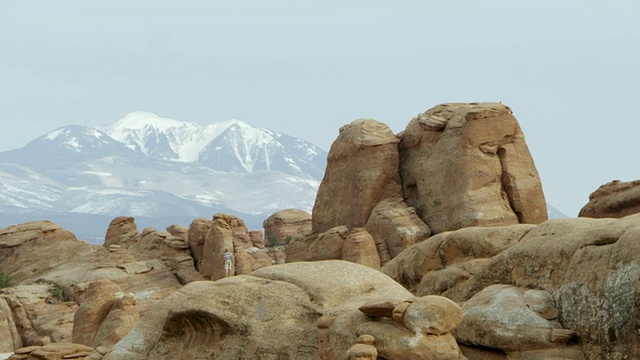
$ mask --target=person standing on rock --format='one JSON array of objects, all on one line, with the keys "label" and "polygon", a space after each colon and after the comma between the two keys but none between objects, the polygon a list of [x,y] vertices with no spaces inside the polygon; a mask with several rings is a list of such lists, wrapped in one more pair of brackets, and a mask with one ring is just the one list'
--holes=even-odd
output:
[{"label": "person standing on rock", "polygon": [[227,249],[225,249],[225,251],[223,255],[224,259],[224,263],[225,271],[227,277],[231,275],[231,269],[233,260],[233,256],[231,252]]}]

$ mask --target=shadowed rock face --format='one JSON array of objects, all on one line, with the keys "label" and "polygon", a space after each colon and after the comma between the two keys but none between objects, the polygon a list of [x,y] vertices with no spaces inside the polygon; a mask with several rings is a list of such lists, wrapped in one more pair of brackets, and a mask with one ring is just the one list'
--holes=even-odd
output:
[{"label": "shadowed rock face", "polygon": [[508,107],[497,103],[451,103],[436,106],[419,115],[410,122],[404,132],[400,144],[400,167],[404,196],[408,205],[415,207],[419,215],[431,229],[435,233],[472,226],[496,226],[523,223],[537,224],[547,219],[546,205],[539,177],[517,121]]}]

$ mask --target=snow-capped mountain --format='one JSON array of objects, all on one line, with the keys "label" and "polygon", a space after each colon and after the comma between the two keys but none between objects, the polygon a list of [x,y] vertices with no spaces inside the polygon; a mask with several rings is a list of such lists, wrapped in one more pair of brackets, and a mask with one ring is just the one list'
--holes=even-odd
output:
[{"label": "snow-capped mountain", "polygon": [[[245,219],[251,228],[260,228],[262,220],[275,211],[285,208],[298,208],[310,211],[325,167],[326,152],[304,140],[252,126],[239,120],[232,120],[206,125],[163,118],[150,113],[134,112],[113,123],[96,129],[73,125],[60,128],[36,138],[23,148],[0,153],[0,212],[3,222],[0,227],[10,225],[14,215],[36,214],[50,218],[71,214],[87,215],[112,217],[126,215],[151,218],[191,217],[210,217],[217,212],[236,214]],[[98,237],[105,234],[101,227]]]},{"label": "snow-capped mountain", "polygon": [[183,162],[196,162],[216,170],[228,172],[278,171],[311,179],[321,177],[325,167],[326,153],[309,142],[265,129],[255,127],[239,120],[232,120],[204,125],[192,122],[183,122],[160,117],[154,114],[145,112],[135,112],[129,114],[115,123],[105,126],[100,129],[113,138],[125,144],[131,149],[155,159]]}]

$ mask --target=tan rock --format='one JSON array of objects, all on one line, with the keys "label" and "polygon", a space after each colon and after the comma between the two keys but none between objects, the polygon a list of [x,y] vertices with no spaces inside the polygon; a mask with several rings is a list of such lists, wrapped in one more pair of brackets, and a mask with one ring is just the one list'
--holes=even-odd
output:
[{"label": "tan rock", "polygon": [[277,212],[268,217],[263,223],[265,238],[269,242],[273,242],[280,245],[287,244],[291,241],[303,238],[309,233],[311,232],[311,214],[305,211],[297,209],[285,209]]},{"label": "tan rock", "polygon": [[212,220],[202,218],[198,218],[193,220],[189,227],[188,234],[189,244],[191,251],[191,253],[196,263],[196,269],[200,271],[202,270],[202,262],[204,257],[203,252],[206,237],[209,232],[211,228]]},{"label": "tan rock", "polygon": [[23,346],[42,345],[54,342],[71,342],[74,315],[78,307],[77,303],[63,301],[53,297],[54,286],[47,284],[35,284],[33,285],[21,285],[3,289],[0,301],[4,300],[9,306],[17,329]]},{"label": "tan rock", "polygon": [[[422,284],[422,280],[428,273],[441,270],[457,264],[461,264],[474,259],[490,258],[500,253],[516,243],[536,226],[533,225],[520,224],[502,227],[471,227],[435,235],[407,249],[381,268],[381,271],[400,283],[412,292],[417,294],[418,286],[422,289],[419,295],[432,295],[424,290],[431,289],[426,284]],[[437,291],[434,295],[439,295],[449,290],[449,286],[459,285],[459,280],[451,283],[446,282],[438,284]]]},{"label": "tan rock", "polygon": [[0,353],[12,352],[15,349],[23,347],[22,340],[16,326],[11,309],[5,298],[0,295]]},{"label": "tan rock", "polygon": [[80,344],[68,343],[52,343],[42,346],[33,346],[16,350],[15,354],[9,357],[10,360],[50,360],[73,359],[83,359],[95,349]]},{"label": "tan rock", "polygon": [[141,234],[139,233],[133,217],[124,216],[122,217],[118,217],[112,220],[109,225],[105,237],[104,247],[108,249],[112,245],[120,245],[126,248],[139,241]]},{"label": "tan rock", "polygon": [[[206,237],[203,252],[203,257],[201,273],[207,278],[213,280],[224,278],[226,275],[224,267],[224,260],[223,255],[226,249],[233,253],[234,251],[232,226],[222,217],[214,217],[210,231]],[[235,266],[233,268],[235,272]]]},{"label": "tan rock", "polygon": [[[462,307],[464,311],[464,319],[456,331],[456,340],[469,345],[478,345],[489,348],[500,349],[508,353],[530,350],[564,346],[567,342],[576,336],[576,332],[567,329],[563,329],[559,322],[546,319],[528,306],[527,302],[524,297],[525,290],[508,285],[490,285],[465,303]],[[554,306],[551,294],[547,293],[550,304],[545,304],[545,308]]]},{"label": "tan rock", "polygon": [[166,231],[170,233],[173,236],[181,239],[185,241],[189,240],[188,239],[188,228],[178,224],[174,224],[166,228]]},{"label": "tan rock", "polygon": [[578,344],[587,359],[636,357],[640,342],[634,330],[639,327],[640,311],[635,304],[640,303],[640,292],[638,288],[640,273],[639,259],[640,215],[636,214],[619,219],[600,219],[584,218],[551,220],[536,227],[516,244],[495,257],[468,281],[467,299],[493,284],[512,284],[518,287],[545,290],[553,295],[559,320],[564,328],[579,333]]},{"label": "tan rock", "polygon": [[355,228],[349,232],[349,234],[344,243],[342,254],[342,260],[344,260],[364,265],[376,269],[380,269],[380,260],[373,237],[363,228]]},{"label": "tan rock", "polygon": [[89,346],[93,346],[95,337],[102,323],[112,309],[117,299],[122,296],[122,289],[110,280],[98,280],[89,284],[85,296],[85,300],[80,306],[75,314],[74,319],[72,342],[78,344]]},{"label": "tan rock", "polygon": [[408,205],[413,206],[424,222],[436,233],[474,226],[498,226],[521,223],[537,224],[547,219],[546,205],[539,177],[517,121],[507,106],[495,103],[450,103],[436,106],[419,115],[410,122],[404,132],[400,144],[400,169],[404,196]]},{"label": "tan rock", "polygon": [[382,199],[374,208],[367,222],[365,227],[375,240],[382,266],[390,260],[409,247],[428,238],[431,234],[429,227],[418,217],[414,209],[407,206],[402,198]]},{"label": "tan rock", "polygon": [[614,180],[601,186],[589,196],[589,203],[582,208],[579,214],[580,217],[603,218],[619,218],[640,212],[640,180],[628,182],[622,182],[618,180]]},{"label": "tan rock", "polygon": [[310,261],[314,261],[336,259],[342,259],[344,244],[349,234],[350,230],[347,226],[339,226],[319,234],[313,233],[309,234],[306,238],[292,242],[285,250],[287,262]]},{"label": "tan rock", "polygon": [[376,360],[378,354],[377,350],[375,346],[375,340],[373,336],[366,334],[365,335],[361,335],[355,340],[355,344],[347,351],[347,359],[352,360]]},{"label": "tan rock", "polygon": [[387,125],[374,120],[355,120],[351,124],[343,126],[338,137],[331,146],[328,157],[328,162],[324,178],[319,188],[313,210],[312,228],[314,232],[321,233],[337,226],[344,225],[351,227],[364,227],[374,207],[381,199],[397,196],[401,193],[400,188],[400,180],[398,172],[398,151],[397,146],[398,140]]},{"label": "tan rock", "polygon": [[[142,318],[138,325],[105,356],[104,360],[126,359],[214,357],[218,359],[244,359],[259,358],[264,359],[282,357],[301,360],[318,358],[317,332],[316,321],[324,313],[345,311],[339,309],[351,309],[369,298],[384,294],[405,297],[409,295],[403,288],[379,272],[363,266],[343,261],[323,261],[319,262],[303,262],[262,268],[249,275],[231,277],[213,282],[196,282],[188,284],[174,294],[157,304],[155,311]],[[352,345],[357,335],[352,332],[343,338],[331,340],[337,354],[343,356]]]},{"label": "tan rock", "polygon": [[136,307],[135,295],[131,294],[125,294],[115,300],[113,306],[105,318],[100,325],[93,341],[92,347],[96,348],[101,347],[111,348],[119,341],[136,325],[139,320],[139,313]]},{"label": "tan rock", "polygon": [[253,230],[248,232],[253,246],[258,248],[263,249],[266,247],[266,243],[264,238],[263,231],[257,230]]}]

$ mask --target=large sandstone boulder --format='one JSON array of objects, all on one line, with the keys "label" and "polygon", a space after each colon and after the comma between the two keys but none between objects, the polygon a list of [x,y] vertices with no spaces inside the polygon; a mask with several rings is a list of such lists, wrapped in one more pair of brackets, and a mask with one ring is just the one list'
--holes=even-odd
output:
[{"label": "large sandstone boulder", "polygon": [[640,215],[633,215],[619,219],[598,219],[584,218],[551,220],[535,227],[517,243],[496,256],[477,273],[467,281],[467,290],[460,300],[466,300],[493,284],[509,284],[520,288],[543,290],[552,294],[556,305],[557,317],[562,327],[578,334],[578,343],[587,359],[608,358],[612,359],[635,358],[640,354],[640,336],[635,329],[640,328],[640,244]]},{"label": "large sandstone boulder", "polygon": [[410,122],[403,133],[400,145],[400,169],[404,197],[408,205],[415,207],[419,215],[434,233],[474,226],[497,226],[521,223],[537,224],[547,219],[546,205],[539,177],[517,121],[508,107],[497,103],[450,103],[436,106],[419,115]]},{"label": "large sandstone boulder", "polygon": [[201,271],[202,269],[202,263],[204,256],[204,248],[205,240],[211,228],[212,220],[207,219],[203,218],[194,219],[190,225],[188,232],[188,241],[191,251],[191,253],[195,261],[196,270]]},{"label": "large sandstone boulder", "polygon": [[311,232],[311,214],[305,211],[297,209],[287,209],[276,212],[263,221],[264,236],[268,243],[284,244],[294,240],[302,238]]},{"label": "large sandstone boulder", "polygon": [[380,268],[380,259],[375,241],[371,235],[363,228],[350,228],[346,226],[339,226],[319,234],[313,233],[309,234],[306,238],[292,242],[286,249],[286,262],[290,263],[304,261],[337,260],[344,260],[357,263],[377,269]]},{"label": "large sandstone boulder", "polygon": [[364,227],[376,204],[383,198],[396,197],[401,193],[398,169],[399,159],[397,146],[398,140],[388,126],[375,120],[364,120],[360,119],[342,127],[339,135],[332,145],[328,155],[327,166],[324,178],[319,188],[313,210],[312,227],[314,232],[321,233],[337,226]]},{"label": "large sandstone boulder", "polygon": [[[490,285],[461,306],[464,311],[464,318],[456,331],[456,337],[460,343],[494,349],[499,349],[509,354],[516,353],[520,354],[528,351],[555,348],[566,348],[568,342],[577,335],[574,331],[563,329],[556,317],[555,305],[551,293],[541,290],[528,290],[506,285]],[[564,349],[565,353],[575,350]]]},{"label": "large sandstone boulder", "polygon": [[431,234],[429,227],[418,217],[415,211],[412,207],[408,207],[402,198],[391,198],[381,200],[374,208],[367,222],[365,227],[368,233],[372,235],[375,241],[381,264],[383,265],[409,247],[428,238]]},{"label": "large sandstone boulder", "polygon": [[131,244],[138,242],[141,236],[141,235],[138,231],[134,217],[124,216],[115,218],[110,222],[105,237],[104,247],[109,248],[113,245],[127,247]]},{"label": "large sandstone boulder", "polygon": [[[203,250],[203,256],[201,272],[207,279],[215,280],[223,278],[226,276],[224,265],[224,253],[226,249],[234,254],[234,259],[238,257],[234,252],[234,238],[232,225],[223,217],[214,217],[210,230],[205,239]],[[232,275],[235,274],[235,263],[232,266]]]},{"label": "large sandstone boulder", "polygon": [[96,348],[100,346],[110,348],[127,334],[139,320],[139,313],[135,306],[136,302],[133,294],[124,294],[119,286],[109,280],[98,280],[90,283],[85,294],[85,298],[76,312],[74,317],[74,321],[72,342]]},{"label": "large sandstone boulder", "polygon": [[[332,313],[336,315],[355,309],[366,301],[379,297],[407,298],[411,295],[400,286],[381,273],[363,266],[342,261],[324,261],[287,264],[262,268],[249,275],[230,277],[213,282],[196,282],[188,284],[158,304],[155,311],[142,318],[138,325],[105,356],[104,360],[125,359],[165,359],[206,357],[220,359],[284,358],[295,359],[318,359],[318,332],[316,321],[325,314]],[[351,331],[343,341],[334,340],[340,344],[335,350],[344,355],[358,335]],[[363,322],[367,320],[363,313]]]},{"label": "large sandstone boulder", "polygon": [[623,182],[616,180],[601,186],[589,196],[589,202],[580,210],[579,217],[604,218],[619,218],[640,212],[640,180],[628,182]]},{"label": "large sandstone boulder", "polygon": [[[281,358],[298,359],[317,359],[317,336],[316,321],[326,309],[337,307],[357,298],[385,294],[407,295],[406,291],[382,274],[359,265],[338,261],[288,264],[262,268],[249,275],[231,277],[213,282],[194,282],[187,285],[157,305],[156,311],[141,319],[138,325],[103,359],[166,359],[203,357],[221,359]],[[343,355],[351,344],[342,349]],[[352,334],[351,342],[358,336]]]},{"label": "large sandstone boulder", "polygon": [[[419,296],[430,295],[444,295],[458,301],[466,281],[471,275],[468,271],[479,271],[477,264],[481,267],[488,262],[490,258],[502,252],[519,241],[530,231],[535,227],[534,225],[519,224],[503,227],[473,227],[437,234],[407,249],[381,268],[382,271],[414,293]],[[436,277],[432,276],[437,273]]]}]

